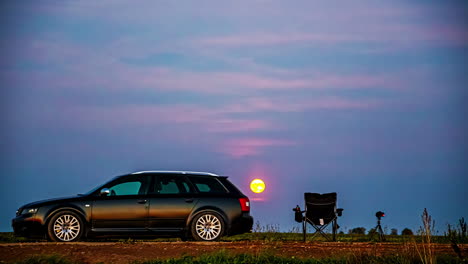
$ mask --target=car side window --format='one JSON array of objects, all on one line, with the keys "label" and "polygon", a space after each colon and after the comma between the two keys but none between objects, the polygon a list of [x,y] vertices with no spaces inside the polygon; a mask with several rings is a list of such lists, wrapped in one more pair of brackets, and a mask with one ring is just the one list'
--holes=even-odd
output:
[{"label": "car side window", "polygon": [[190,187],[185,178],[185,177],[181,176],[161,175],[157,177],[156,178],[153,191],[154,193],[163,194],[177,194],[190,193],[191,191]]},{"label": "car side window", "polygon": [[190,181],[194,184],[198,192],[205,193],[225,193],[229,192],[226,189],[216,178],[212,177],[190,177]]},{"label": "car side window", "polygon": [[110,195],[112,196],[125,195],[138,195],[141,185],[142,185],[141,182],[136,181],[134,182],[127,182],[119,184],[116,185],[110,188]]},{"label": "car side window", "polygon": [[146,192],[146,178],[137,179],[133,178],[135,179],[128,179],[123,181],[119,181],[114,184],[107,187],[108,188],[110,192],[109,196],[113,196],[134,195],[144,195]]}]

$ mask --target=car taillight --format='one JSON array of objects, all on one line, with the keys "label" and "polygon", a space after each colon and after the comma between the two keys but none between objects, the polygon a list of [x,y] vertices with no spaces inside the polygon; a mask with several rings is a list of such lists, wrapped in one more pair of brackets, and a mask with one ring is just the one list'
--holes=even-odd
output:
[{"label": "car taillight", "polygon": [[250,202],[248,198],[246,197],[244,198],[239,198],[239,200],[241,207],[242,212],[250,212]]}]

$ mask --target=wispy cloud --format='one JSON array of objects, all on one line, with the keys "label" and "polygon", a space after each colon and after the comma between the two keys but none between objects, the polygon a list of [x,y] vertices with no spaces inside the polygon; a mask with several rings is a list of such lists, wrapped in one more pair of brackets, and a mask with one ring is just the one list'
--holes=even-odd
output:
[{"label": "wispy cloud", "polygon": [[233,72],[187,72],[168,69],[153,69],[145,70],[133,69],[132,71],[128,71],[127,74],[116,78],[121,78],[120,83],[124,82],[127,87],[131,85],[138,87],[145,87],[170,90],[182,90],[221,94],[239,93],[248,89],[254,89],[263,90],[268,89],[272,90],[293,89],[334,89],[382,87],[390,87],[395,84],[388,76],[364,75],[365,74],[350,75],[324,74],[316,74],[316,76],[306,78],[302,77],[292,77],[280,78],[253,73]]},{"label": "wispy cloud", "polygon": [[403,48],[420,48],[415,46],[417,43],[420,47],[431,46],[464,46],[468,45],[468,33],[464,28],[457,26],[441,25],[425,26],[409,24],[404,25],[398,24],[386,24],[382,25],[366,25],[357,29],[351,29],[345,32],[340,31],[330,32],[312,32],[308,31],[302,32],[274,32],[268,33],[260,32],[207,37],[195,40],[195,43],[211,47],[224,47],[228,48],[245,47],[258,47],[290,45],[316,47],[327,47],[331,44],[373,44],[383,46],[387,46]]},{"label": "wispy cloud", "polygon": [[[268,119],[230,117],[230,112],[223,108],[216,108],[202,107],[195,105],[130,105],[114,107],[99,107],[72,105],[65,103],[50,108],[53,109],[61,109],[60,114],[54,114],[57,123],[69,127],[73,127],[77,129],[89,127],[99,130],[110,130],[121,129],[126,130],[137,127],[143,127],[157,129],[164,127],[169,127],[175,130],[188,129],[193,132],[195,139],[199,134],[224,135],[263,131],[273,131],[281,129],[280,125]],[[45,116],[44,119],[49,119],[49,116]]]},{"label": "wispy cloud", "polygon": [[[105,56],[96,51],[69,47],[65,44],[42,43],[34,48],[36,56],[30,56],[26,61],[39,66],[37,71],[17,72],[18,79],[27,76],[27,81],[34,83],[48,83],[55,87],[66,88],[80,87],[81,89],[86,88],[100,87],[109,90],[133,90],[138,89],[166,91],[191,91],[200,93],[219,94],[238,94],[253,90],[290,90],[327,89],[394,88],[396,79],[387,74],[374,75],[360,73],[350,74],[344,74],[312,72],[299,75],[293,71],[282,71],[280,75],[274,70],[257,69],[257,72],[225,71],[198,72],[160,66],[156,67],[140,67],[123,63],[116,58]],[[58,74],[53,71],[43,71],[48,68],[53,69],[60,68],[62,73]],[[51,54],[43,57],[41,50],[51,50]]]},{"label": "wispy cloud", "polygon": [[219,150],[219,151],[228,155],[235,158],[240,158],[250,156],[254,156],[262,154],[266,149],[274,147],[288,147],[296,145],[296,142],[288,140],[277,139],[261,138],[235,138],[233,139],[229,139],[224,142]]},{"label": "wispy cloud", "polygon": [[262,33],[254,33],[246,35],[215,36],[197,40],[196,41],[202,44],[218,46],[231,46],[235,47],[244,46],[256,46],[279,45],[299,43],[312,43],[316,42],[325,43],[334,43],[347,42],[360,39],[355,36],[349,35],[342,35],[302,33],[288,33],[272,33],[268,34]]},{"label": "wispy cloud", "polygon": [[238,113],[278,112],[306,112],[316,110],[337,110],[366,109],[372,109],[383,105],[383,102],[375,99],[350,99],[331,96],[321,96],[323,97],[310,98],[306,99],[302,98],[286,97],[259,97],[247,98],[245,101],[238,103],[225,106],[227,112]]}]

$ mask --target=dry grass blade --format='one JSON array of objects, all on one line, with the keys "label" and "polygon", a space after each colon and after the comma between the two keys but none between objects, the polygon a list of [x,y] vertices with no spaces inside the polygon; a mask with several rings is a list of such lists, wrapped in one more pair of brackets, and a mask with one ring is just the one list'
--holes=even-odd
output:
[{"label": "dry grass blade", "polygon": [[426,208],[425,208],[421,217],[423,225],[420,229],[421,241],[420,245],[414,242],[416,250],[419,256],[422,263],[425,264],[436,264],[436,257],[434,252],[434,248],[431,242],[432,234],[432,230],[434,226],[434,223]]}]

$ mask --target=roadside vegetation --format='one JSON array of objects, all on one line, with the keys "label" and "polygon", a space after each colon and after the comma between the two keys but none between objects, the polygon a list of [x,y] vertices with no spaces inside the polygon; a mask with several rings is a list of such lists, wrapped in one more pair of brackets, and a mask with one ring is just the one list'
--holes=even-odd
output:
[{"label": "roadside vegetation", "polygon": [[[188,256],[176,259],[162,260],[156,260],[141,262],[135,262],[132,264],[180,264],[184,263],[189,264],[204,264],[208,263],[213,264],[223,264],[227,263],[246,264],[300,264],[373,264],[377,263],[382,264],[417,264],[421,263],[419,259],[413,257],[400,255],[398,256],[382,256],[360,255],[338,256],[340,257],[313,259],[315,258],[303,259],[296,257],[284,257],[278,256],[268,253],[262,253],[254,255],[250,254],[238,254],[234,255],[221,251],[220,252],[194,257]],[[465,263],[463,261],[451,256],[441,256],[436,259],[438,264],[452,264]]]},{"label": "roadside vegetation", "polygon": [[[252,241],[278,242],[285,241],[302,241],[302,233],[268,231],[264,232],[256,232],[221,238],[220,241],[225,242]],[[375,238],[371,239],[370,235],[366,234],[337,234],[337,242],[363,242],[395,243],[402,243],[415,242],[420,243],[425,240],[419,235],[385,235],[386,241],[382,242]],[[95,239],[87,239],[86,242],[111,242],[130,243],[147,242],[173,242],[182,241],[178,238],[97,238]],[[468,243],[467,237],[461,238],[451,232],[450,235],[444,234],[446,235],[432,236],[431,240],[432,243],[450,244],[454,242],[458,244],[464,244]],[[47,242],[47,239],[28,239],[21,237],[15,237],[11,232],[0,232],[0,243],[14,243],[37,242]],[[307,235],[307,242],[327,242],[326,239],[318,235],[312,238],[312,234],[311,233]]]},{"label": "roadside vegetation", "polygon": [[[417,264],[424,263],[417,256],[413,255],[375,256],[365,254],[341,256],[316,259],[315,258],[303,259],[299,257],[284,257],[275,255],[269,252],[262,252],[255,254],[232,254],[224,250],[195,257],[193,256],[185,256],[178,258],[133,262],[130,264],[204,264],[208,263],[213,264],[226,264],[230,263],[241,264],[327,264],[373,264],[377,263],[382,264]],[[34,256],[15,263],[20,264],[82,264],[82,262],[73,261],[65,257],[57,255],[44,255],[42,256]],[[434,259],[439,264],[462,264],[466,262],[453,256],[438,256]]]}]

